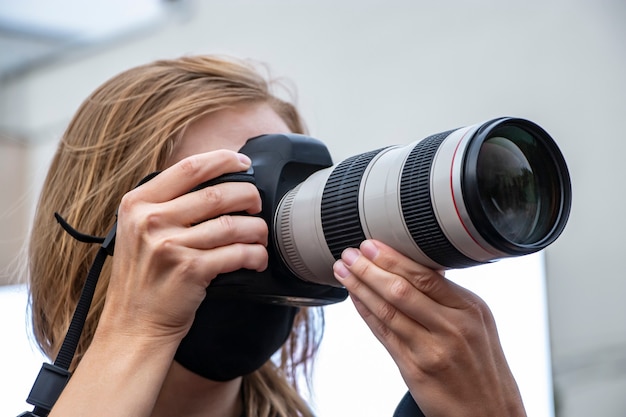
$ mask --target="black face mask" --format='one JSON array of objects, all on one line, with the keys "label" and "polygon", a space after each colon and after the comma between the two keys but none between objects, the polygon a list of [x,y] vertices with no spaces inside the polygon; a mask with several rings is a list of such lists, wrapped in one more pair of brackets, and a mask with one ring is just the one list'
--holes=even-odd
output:
[{"label": "black face mask", "polygon": [[265,303],[247,299],[208,299],[203,301],[197,311],[195,319],[190,330],[181,343],[175,357],[176,361],[189,370],[208,379],[218,381],[227,381],[253,372],[261,367],[283,344],[291,332],[297,307]]},{"label": "black face mask", "polygon": [[[291,330],[298,307],[306,305],[321,305],[341,301],[348,295],[345,289],[307,282],[295,276],[283,263],[273,244],[273,236],[270,232],[268,248],[269,266],[264,272],[240,270],[220,275],[213,280],[207,290],[207,294],[196,313],[195,319],[190,330],[179,346],[175,359],[183,366],[193,372],[211,380],[226,381],[253,372],[262,366],[285,342]],[[314,139],[293,135],[265,135],[249,140],[240,151],[251,157],[253,165],[249,172],[228,174],[199,185],[194,190],[223,182],[252,182],[259,189],[263,202],[263,210],[261,214],[272,231],[275,209],[281,197],[313,172],[332,165],[332,161],[325,146]]]}]

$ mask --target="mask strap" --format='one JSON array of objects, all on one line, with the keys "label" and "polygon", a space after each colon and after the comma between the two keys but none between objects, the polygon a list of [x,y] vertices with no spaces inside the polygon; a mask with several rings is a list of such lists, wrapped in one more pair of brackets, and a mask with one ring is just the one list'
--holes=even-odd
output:
[{"label": "mask strap", "polygon": [[102,243],[100,247],[90,269],[84,284],[80,297],[64,340],[59,352],[53,364],[44,363],[39,373],[27,399],[27,403],[35,406],[32,412],[24,412],[18,417],[46,417],[58,399],[71,376],[69,369],[73,360],[92,300],[101,271],[107,256],[113,255],[117,223],[115,223],[105,238],[83,234],[77,231],[62,218],[59,214],[55,212],[55,217],[63,229],[75,239],[85,243]]}]

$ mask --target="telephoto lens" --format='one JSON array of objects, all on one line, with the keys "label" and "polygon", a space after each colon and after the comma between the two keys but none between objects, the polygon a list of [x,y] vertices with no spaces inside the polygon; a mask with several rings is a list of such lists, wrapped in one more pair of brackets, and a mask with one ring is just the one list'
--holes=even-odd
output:
[{"label": "telephoto lens", "polygon": [[536,124],[525,119],[506,117],[433,135],[405,146],[392,146],[352,156],[333,166],[317,171],[284,195],[275,212],[273,235],[283,262],[298,277],[309,282],[341,287],[332,275],[332,265],[346,247],[357,247],[365,239],[373,238],[383,242],[422,264],[435,269],[448,269],[470,267],[509,257],[526,255],[544,249],[562,233],[568,218],[571,204],[571,183],[565,160],[555,142],[546,131]]}]

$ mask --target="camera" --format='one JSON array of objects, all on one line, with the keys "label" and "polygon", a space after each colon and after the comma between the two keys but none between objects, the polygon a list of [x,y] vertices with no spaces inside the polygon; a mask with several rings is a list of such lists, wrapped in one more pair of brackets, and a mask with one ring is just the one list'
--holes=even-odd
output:
[{"label": "camera", "polygon": [[261,273],[243,270],[218,276],[207,289],[207,298],[249,297],[273,303],[298,306],[330,304],[344,299],[348,294],[333,276],[332,266],[346,247],[357,247],[364,239],[378,239],[418,262],[435,269],[448,269],[470,267],[509,257],[526,255],[543,249],[556,240],[565,227],[571,207],[571,182],[563,155],[550,135],[536,123],[520,118],[502,117],[479,124],[438,133],[404,146],[390,146],[352,156],[334,166],[326,146],[316,139],[298,134],[271,134],[250,139],[240,151],[252,159],[252,172],[247,174],[259,189],[263,203],[262,215],[270,229],[268,269]]},{"label": "camera", "polygon": [[[297,134],[278,134],[264,135],[248,140],[240,151],[251,158],[252,166],[248,172],[229,174],[201,184],[192,191],[221,182],[246,181],[256,184],[263,203],[260,215],[269,226],[268,267],[263,273],[243,269],[218,276],[211,282],[188,335],[181,343],[176,356],[195,364],[194,343],[206,337],[206,322],[217,319],[211,308],[230,306],[233,315],[240,314],[247,320],[251,314],[259,318],[260,305],[284,312],[293,319],[297,307],[331,304],[344,300],[348,293],[333,276],[332,266],[345,248],[358,246],[364,239],[378,239],[418,262],[436,269],[464,268],[542,250],[556,240],[565,227],[571,207],[571,183],[566,163],[554,140],[538,125],[525,119],[505,117],[466,127],[442,132],[404,146],[390,146],[350,157],[334,166],[327,147],[317,139]],[[69,330],[54,365],[44,364],[27,400],[35,409],[19,416],[47,416],[69,378],[69,369],[104,260],[114,252],[116,225],[104,239],[75,232],[59,215],[60,223],[68,233],[82,241],[103,243],[88,276]],[[142,180],[141,184],[159,173],[153,173]]]}]

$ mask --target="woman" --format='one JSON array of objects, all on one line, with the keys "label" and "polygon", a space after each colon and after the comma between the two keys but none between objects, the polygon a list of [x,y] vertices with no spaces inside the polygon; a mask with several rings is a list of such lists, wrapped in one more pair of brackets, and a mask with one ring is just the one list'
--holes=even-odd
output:
[{"label": "woman", "polygon": [[[65,133],[54,158],[38,206],[30,246],[30,284],[35,335],[44,352],[53,359],[58,352],[95,251],[73,240],[54,223],[55,210],[82,233],[105,236],[118,215],[115,254],[104,268],[73,365],[73,375],[50,415],[207,416],[309,416],[313,414],[294,386],[298,368],[309,368],[321,331],[310,309],[301,309],[294,319],[287,341],[282,346],[281,363],[275,366],[266,351],[263,366],[218,378],[179,361],[176,351],[190,328],[211,280],[220,274],[245,268],[260,271],[267,267],[267,225],[260,217],[228,214],[237,212],[258,213],[262,207],[258,190],[249,183],[225,183],[186,193],[198,184],[227,173],[245,171],[251,160],[237,152],[249,138],[268,133],[304,133],[304,126],[294,106],[272,94],[271,84],[246,63],[224,58],[200,56],[153,63],[126,71],[105,83],[82,104]],[[491,312],[481,299],[435,272],[406,258],[378,241],[365,241],[360,248],[347,249],[334,267],[335,276],[349,291],[360,314],[395,359],[413,397],[427,416],[512,416],[524,415],[520,396],[501,349]],[[144,176],[156,170],[163,172],[143,185],[134,188]],[[218,359],[210,357],[204,365],[211,367]]]}]

